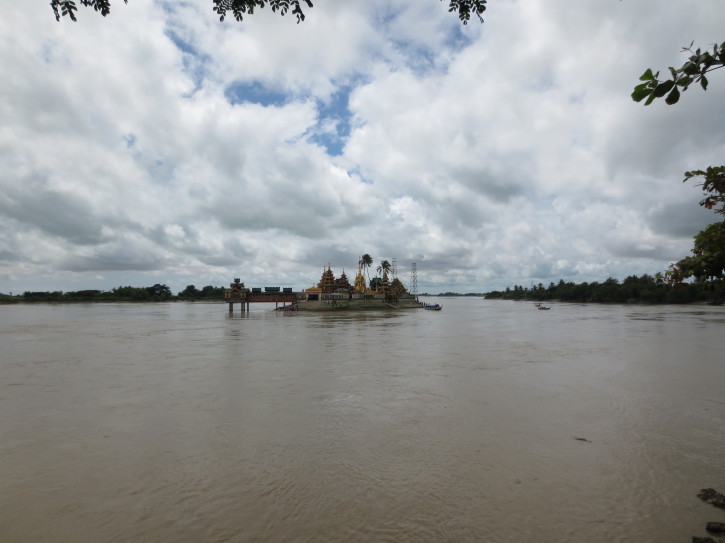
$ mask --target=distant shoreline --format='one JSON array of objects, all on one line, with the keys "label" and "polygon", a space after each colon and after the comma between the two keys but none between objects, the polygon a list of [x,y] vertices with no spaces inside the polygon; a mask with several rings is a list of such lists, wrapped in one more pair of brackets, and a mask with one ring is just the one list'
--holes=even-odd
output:
[{"label": "distant shoreline", "polygon": [[[672,301],[647,301],[643,300],[617,301],[592,301],[548,299],[543,300],[533,299],[512,299],[496,297],[488,298],[482,295],[448,294],[427,294],[418,296],[435,298],[476,297],[488,301],[502,301],[530,303],[583,304],[608,305],[674,305],[723,306],[723,303],[714,303],[710,300],[695,300],[678,302]],[[130,304],[188,303],[201,304],[212,304],[227,305],[226,300],[195,299],[184,299],[174,298],[162,300],[139,300],[117,299],[87,300],[25,300],[19,297],[11,299],[1,297],[0,305],[67,305],[115,303],[120,304]],[[337,305],[333,305],[328,301],[301,301],[294,304],[301,311],[319,311],[370,310],[391,308],[398,309],[415,309],[423,307],[423,303],[415,302],[404,302],[396,304],[387,303],[380,300],[369,300],[365,302],[357,302],[339,301]],[[281,306],[276,309],[286,309]]]}]

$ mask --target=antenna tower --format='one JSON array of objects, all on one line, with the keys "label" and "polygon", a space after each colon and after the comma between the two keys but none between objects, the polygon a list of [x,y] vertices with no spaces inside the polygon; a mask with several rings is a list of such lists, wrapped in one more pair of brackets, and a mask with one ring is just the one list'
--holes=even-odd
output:
[{"label": "antenna tower", "polygon": [[416,263],[412,263],[410,270],[410,285],[409,290],[410,294],[417,298],[418,293],[417,274],[417,268]]},{"label": "antenna tower", "polygon": [[392,262],[391,269],[392,277],[395,278],[397,277],[397,258],[392,258]]}]

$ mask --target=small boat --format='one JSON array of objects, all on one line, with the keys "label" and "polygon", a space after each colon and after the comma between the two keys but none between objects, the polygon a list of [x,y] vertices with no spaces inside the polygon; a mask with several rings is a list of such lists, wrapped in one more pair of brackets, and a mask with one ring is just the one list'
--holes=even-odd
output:
[{"label": "small boat", "polygon": [[424,309],[428,310],[432,310],[439,311],[442,309],[442,306],[436,303],[434,304],[426,304],[424,305]]},{"label": "small boat", "polygon": [[535,304],[537,308],[537,309],[542,310],[550,310],[551,308],[551,307],[540,305],[542,304]]}]

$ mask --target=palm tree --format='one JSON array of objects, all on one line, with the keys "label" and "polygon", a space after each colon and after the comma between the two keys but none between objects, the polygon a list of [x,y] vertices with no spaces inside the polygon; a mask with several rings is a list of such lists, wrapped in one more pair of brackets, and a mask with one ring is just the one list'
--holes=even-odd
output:
[{"label": "palm tree", "polygon": [[377,271],[381,276],[380,280],[376,282],[376,291],[378,290],[379,286],[383,286],[384,289],[388,284],[387,282],[388,278],[387,274],[391,269],[391,264],[386,260],[382,260],[380,264],[377,268]]},{"label": "palm tree", "polygon": [[391,269],[391,265],[389,261],[387,260],[382,260],[380,264],[377,268],[377,272],[383,276],[388,273],[389,273]]},{"label": "palm tree", "polygon": [[362,256],[359,262],[361,267],[365,272],[368,278],[368,283],[369,281],[369,271],[368,273],[369,268],[373,265],[373,261],[372,257],[368,254],[367,253],[363,255]]}]

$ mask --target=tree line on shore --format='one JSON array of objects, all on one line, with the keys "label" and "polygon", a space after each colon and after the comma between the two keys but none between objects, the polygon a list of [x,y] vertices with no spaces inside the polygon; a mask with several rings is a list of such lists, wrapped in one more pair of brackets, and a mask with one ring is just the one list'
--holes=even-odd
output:
[{"label": "tree line on shore", "polygon": [[529,288],[517,285],[512,288],[508,287],[503,291],[493,291],[484,295],[488,299],[527,300],[539,301],[558,300],[566,302],[597,303],[624,303],[631,302],[654,303],[666,303],[670,304],[715,301],[722,301],[725,297],[725,280],[700,281],[689,283],[667,281],[661,274],[651,275],[645,274],[641,276],[630,276],[621,281],[614,278],[609,278],[603,282],[581,283],[566,282],[561,279],[558,284],[552,282],[546,287],[540,283]]},{"label": "tree line on shore", "polygon": [[[473,293],[463,294],[449,292],[437,296],[483,296],[487,299],[546,301],[552,300],[585,303],[622,303],[633,302],[674,304],[725,300],[725,279],[687,283],[671,281],[661,274],[651,275],[645,274],[641,276],[630,276],[621,281],[612,277],[602,282],[578,283],[561,281],[545,286],[541,283],[528,287],[515,285],[502,291],[493,291],[483,294]],[[13,296],[0,293],[0,303],[41,302],[154,302],[177,301],[224,301],[224,287],[205,286],[200,289],[190,284],[175,296],[166,284],[156,284],[149,287],[121,286],[108,291],[96,290],[64,291],[29,291]]]},{"label": "tree line on shore", "polygon": [[189,285],[175,296],[166,284],[156,284],[149,287],[141,287],[123,286],[114,288],[109,291],[96,290],[92,289],[66,292],[60,291],[27,291],[16,296],[0,295],[0,303],[29,302],[157,302],[178,300],[183,301],[205,300],[212,301],[224,300],[224,287],[216,287],[209,285],[199,289],[193,285]]}]

